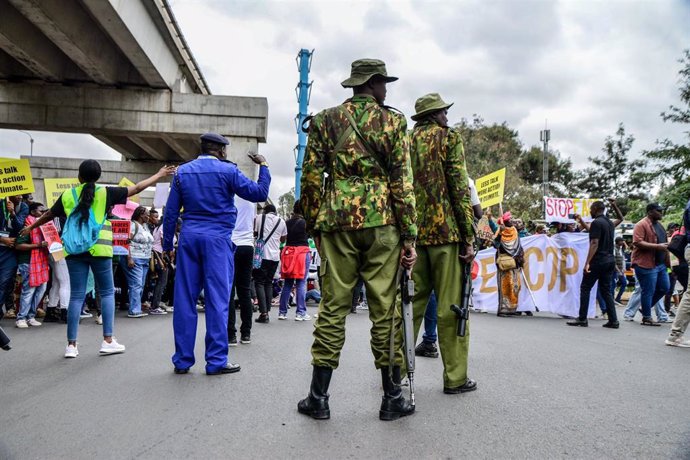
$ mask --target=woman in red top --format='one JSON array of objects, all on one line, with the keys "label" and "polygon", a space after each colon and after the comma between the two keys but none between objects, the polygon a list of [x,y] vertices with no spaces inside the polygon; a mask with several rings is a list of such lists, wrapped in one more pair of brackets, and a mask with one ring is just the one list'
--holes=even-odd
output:
[{"label": "woman in red top", "polygon": [[289,299],[293,286],[295,286],[297,308],[295,321],[308,321],[312,318],[306,313],[306,299],[305,301],[307,279],[309,271],[310,259],[310,252],[306,230],[306,222],[302,214],[299,199],[294,204],[292,217],[286,222],[287,232],[286,244],[281,253],[281,274],[284,279],[284,285],[281,294],[278,320],[287,320],[287,311]]}]

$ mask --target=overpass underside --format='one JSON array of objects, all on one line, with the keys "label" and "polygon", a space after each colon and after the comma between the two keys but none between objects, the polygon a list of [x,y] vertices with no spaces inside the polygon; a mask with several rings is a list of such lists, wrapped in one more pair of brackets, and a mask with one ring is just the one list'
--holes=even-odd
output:
[{"label": "overpass underside", "polygon": [[91,134],[132,160],[163,162],[184,161],[198,154],[198,137],[201,132],[214,131],[232,138],[230,157],[241,159],[248,150],[257,151],[257,143],[266,141],[268,106],[265,98],[212,95],[184,39],[166,0],[0,0],[0,128]]}]

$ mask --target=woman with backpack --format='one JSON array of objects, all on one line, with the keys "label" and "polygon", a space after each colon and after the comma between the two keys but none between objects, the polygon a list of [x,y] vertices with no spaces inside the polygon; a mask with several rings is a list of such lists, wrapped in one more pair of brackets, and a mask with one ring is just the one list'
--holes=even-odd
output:
[{"label": "woman with backpack", "polygon": [[146,207],[139,206],[134,212],[131,218],[129,253],[126,258],[121,258],[120,263],[127,279],[129,299],[129,306],[128,317],[133,318],[139,318],[149,315],[142,311],[142,295],[148,272],[151,259],[154,238],[148,228],[149,212]]},{"label": "woman with backpack", "polygon": [[71,291],[68,310],[67,345],[65,358],[74,358],[78,357],[77,338],[80,313],[85,297],[89,268],[93,272],[98,292],[101,296],[103,324],[103,340],[100,350],[101,355],[117,354],[125,352],[125,347],[117,342],[113,336],[114,312],[114,292],[112,262],[113,253],[112,244],[112,232],[110,224],[106,219],[106,210],[113,205],[126,203],[128,197],[139,193],[165,177],[174,174],[175,168],[171,166],[164,166],[154,175],[132,186],[126,187],[105,187],[95,184],[101,176],[101,166],[96,160],[85,160],[80,164],[78,177],[81,185],[63,193],[50,210],[32,224],[22,230],[21,234],[25,235],[56,217],[66,217],[62,237],[67,257]]}]

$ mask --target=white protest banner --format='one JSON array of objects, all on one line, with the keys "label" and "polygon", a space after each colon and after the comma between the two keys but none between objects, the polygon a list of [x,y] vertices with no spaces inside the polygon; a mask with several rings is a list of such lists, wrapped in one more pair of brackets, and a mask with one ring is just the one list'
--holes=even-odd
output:
[{"label": "white protest banner", "polygon": [[561,198],[545,197],[545,220],[548,222],[573,223],[576,221],[569,216],[575,214],[579,214],[584,220],[588,222],[592,220],[590,213],[590,207],[593,202],[600,201],[599,199],[585,198]]},{"label": "white protest banner", "polygon": [[156,186],[153,203],[154,208],[161,208],[166,205],[170,190],[170,183],[157,183]]},{"label": "white protest banner", "polygon": [[[524,274],[540,311],[573,317],[577,317],[579,312],[580,286],[583,275],[583,269],[589,247],[588,233],[562,233],[553,236],[539,235],[522,238],[521,241],[525,254]],[[494,249],[487,249],[478,252],[475,260],[477,276],[473,280],[473,308],[494,312],[498,309],[497,271]],[[534,306],[522,276],[520,280],[521,285],[518,311],[534,311]],[[597,285],[591,290],[588,317],[594,317],[596,311],[595,304]]]}]

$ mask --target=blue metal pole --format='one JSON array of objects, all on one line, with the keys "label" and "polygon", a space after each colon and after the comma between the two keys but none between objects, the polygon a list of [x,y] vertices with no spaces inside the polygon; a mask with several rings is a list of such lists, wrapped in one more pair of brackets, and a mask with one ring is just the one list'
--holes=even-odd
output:
[{"label": "blue metal pole", "polygon": [[295,198],[299,200],[301,189],[300,184],[302,173],[302,168],[308,135],[301,130],[302,124],[308,114],[308,109],[310,94],[311,83],[309,81],[309,75],[311,64],[311,58],[314,52],[306,49],[301,49],[297,59],[300,76],[300,80],[297,89],[297,97],[299,105],[299,112],[296,119],[296,129],[298,137],[297,153],[295,171]]}]

